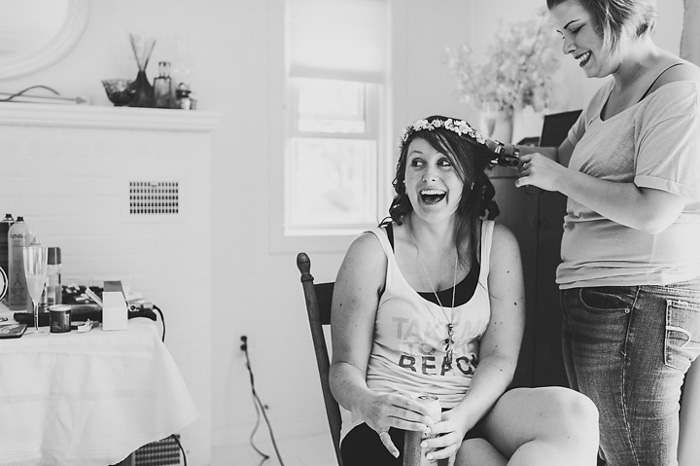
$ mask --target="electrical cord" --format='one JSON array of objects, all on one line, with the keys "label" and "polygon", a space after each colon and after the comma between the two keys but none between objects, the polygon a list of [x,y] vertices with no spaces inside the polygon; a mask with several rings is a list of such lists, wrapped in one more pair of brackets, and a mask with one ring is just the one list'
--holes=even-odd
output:
[{"label": "electrical cord", "polygon": [[255,443],[254,437],[258,430],[260,425],[261,415],[261,409],[258,405],[257,401],[254,398],[254,406],[256,413],[256,420],[255,425],[249,436],[249,442],[252,447],[262,458],[259,464],[261,466],[271,457],[260,450]]},{"label": "electrical cord", "polygon": [[184,449],[179,439],[177,434],[172,434],[171,436],[175,441],[180,449],[182,453],[184,462],[184,466],[187,466],[187,457]]},{"label": "electrical cord", "polygon": [[162,333],[162,342],[165,342],[165,338],[166,328],[164,316],[160,308],[154,304],[152,305],[153,309],[157,311],[159,314],[161,318],[162,328],[163,326]]},{"label": "electrical cord", "polygon": [[264,418],[276,456],[281,466],[285,466],[278,448],[271,424],[266,414],[266,407],[258,395],[255,388],[253,372],[248,351],[247,340],[247,336],[241,336],[242,343],[240,347],[245,355],[246,361],[245,365],[249,373],[250,379],[251,389],[254,405],[256,412],[256,423],[249,438],[251,445],[256,452],[263,457],[260,463],[260,466],[271,457],[258,449],[254,442],[254,436],[258,429],[260,424],[260,415]]},{"label": "electrical cord", "polygon": [[40,88],[46,89],[47,90],[58,96],[60,95],[58,91],[54,90],[54,89],[44,85],[34,85],[13,94],[6,98],[0,99],[0,101],[6,101],[8,102],[13,100],[14,98],[19,97],[30,90]]}]

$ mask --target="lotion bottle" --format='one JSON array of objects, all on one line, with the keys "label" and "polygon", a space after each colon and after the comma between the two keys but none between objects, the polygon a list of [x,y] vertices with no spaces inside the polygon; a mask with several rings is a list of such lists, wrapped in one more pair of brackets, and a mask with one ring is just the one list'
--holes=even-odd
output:
[{"label": "lotion bottle", "polygon": [[62,304],[61,265],[61,251],[59,247],[48,247],[47,274],[47,285],[45,289],[44,296],[42,300],[42,304],[45,311],[49,310],[50,306],[57,304]]}]

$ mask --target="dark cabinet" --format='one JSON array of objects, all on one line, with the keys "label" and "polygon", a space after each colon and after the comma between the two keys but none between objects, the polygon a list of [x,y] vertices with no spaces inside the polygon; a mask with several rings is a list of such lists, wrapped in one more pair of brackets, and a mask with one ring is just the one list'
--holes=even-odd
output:
[{"label": "dark cabinet", "polygon": [[555,276],[556,268],[560,261],[560,245],[563,229],[563,220],[567,199],[559,193],[547,192],[534,187],[516,188],[514,184],[517,177],[516,170],[497,167],[490,178],[496,189],[496,200],[501,212],[496,221],[509,228],[515,235],[519,243],[523,265],[526,301],[526,326],[518,365],[512,386],[540,386],[553,385],[568,386],[562,357],[561,334],[562,313]]},{"label": "dark cabinet", "polygon": [[[520,246],[524,272],[526,303],[526,326],[518,364],[512,386],[547,386],[551,385],[568,386],[563,360],[561,338],[562,313],[558,286],[555,281],[556,269],[560,262],[560,248],[563,231],[563,221],[566,210],[566,197],[557,192],[549,192],[533,187],[516,188],[517,171],[513,168],[496,167],[490,177],[496,189],[496,200],[502,213],[495,220],[506,226],[515,234]],[[580,115],[581,109],[545,115],[540,137],[523,140],[519,144],[527,144],[533,139],[537,145],[547,147],[558,147],[566,137],[569,130]]]}]

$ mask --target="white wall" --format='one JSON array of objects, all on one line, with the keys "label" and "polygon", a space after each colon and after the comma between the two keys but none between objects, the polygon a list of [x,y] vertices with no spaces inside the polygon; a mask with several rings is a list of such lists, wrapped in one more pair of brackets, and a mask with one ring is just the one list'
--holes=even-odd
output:
[{"label": "white wall", "polygon": [[[60,62],[42,72],[20,79],[0,82],[0,90],[18,90],[33,84],[47,84],[67,95],[87,95],[94,105],[110,105],[103,93],[100,79],[136,75],[127,35],[131,31],[145,31],[159,38],[147,73],[154,78],[158,60],[177,60],[177,38],[188,43],[191,81],[201,109],[221,112],[221,125],[213,132],[211,185],[212,302],[212,435],[214,464],[231,464],[231,459],[249,455],[248,437],[255,421],[248,376],[240,349],[239,335],[247,334],[258,393],[269,406],[268,414],[279,439],[325,431],[326,423],[294,255],[269,253],[269,172],[281,161],[283,57],[282,30],[283,0],[101,0],[92,2],[88,29],[75,49]],[[444,47],[468,41],[478,48],[486,45],[493,36],[498,17],[519,18],[544,0],[394,0],[394,135],[414,119],[434,113],[457,115],[468,113],[465,106],[456,102],[453,93],[454,84],[444,64]],[[664,0],[659,18],[658,43],[677,52],[681,21],[682,0]],[[573,97],[568,108],[580,108],[597,84],[584,80],[572,59],[563,60],[569,64],[563,78]],[[313,255],[313,272],[318,281],[332,280],[343,255],[339,252]],[[0,198],[0,213],[14,209]],[[201,273],[183,262],[183,269],[190,274]]]}]

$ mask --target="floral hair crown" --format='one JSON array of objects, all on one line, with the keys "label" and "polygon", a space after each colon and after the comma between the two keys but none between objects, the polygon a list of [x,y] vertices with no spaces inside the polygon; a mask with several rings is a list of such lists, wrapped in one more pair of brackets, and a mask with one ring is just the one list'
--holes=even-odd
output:
[{"label": "floral hair crown", "polygon": [[[422,119],[415,122],[404,130],[401,140],[401,149],[410,136],[419,131],[433,131],[439,128],[443,128],[453,132],[460,136],[467,136],[487,148],[492,155],[487,164],[490,169],[497,165],[508,166],[517,166],[519,162],[519,153],[515,153],[510,155],[506,154],[503,149],[504,145],[498,141],[494,141],[498,146],[497,150],[493,151],[486,145],[487,139],[480,132],[463,120],[457,120],[450,118],[444,120],[439,117],[431,117],[428,119]],[[517,151],[516,145],[514,150]]]},{"label": "floral hair crown", "polygon": [[486,145],[486,139],[474,128],[465,121],[461,120],[454,120],[451,118],[444,120],[437,118],[429,120],[427,119],[418,120],[404,130],[401,140],[403,145],[411,135],[417,132],[426,130],[431,131],[439,128],[443,128],[453,132],[461,136],[466,135],[470,137],[480,144]]}]

